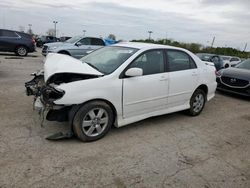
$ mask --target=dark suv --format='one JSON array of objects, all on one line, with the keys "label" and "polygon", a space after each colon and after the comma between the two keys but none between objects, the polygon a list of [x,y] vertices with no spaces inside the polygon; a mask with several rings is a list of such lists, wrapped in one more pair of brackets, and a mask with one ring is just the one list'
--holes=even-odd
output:
[{"label": "dark suv", "polygon": [[35,41],[31,35],[24,33],[16,31],[1,29],[0,30],[0,51],[5,52],[15,52],[17,56],[18,55],[21,56],[25,56],[30,52],[34,52],[35,50]]}]

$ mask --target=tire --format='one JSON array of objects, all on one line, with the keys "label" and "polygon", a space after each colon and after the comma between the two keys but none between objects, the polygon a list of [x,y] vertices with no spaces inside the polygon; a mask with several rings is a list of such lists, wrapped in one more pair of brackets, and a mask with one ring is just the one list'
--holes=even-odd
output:
[{"label": "tire", "polygon": [[202,111],[205,105],[206,101],[206,95],[204,91],[200,89],[197,89],[193,94],[190,100],[190,109],[187,111],[190,116],[195,116],[199,115]]},{"label": "tire", "polygon": [[93,101],[83,105],[76,113],[76,114],[73,120],[73,130],[75,134],[81,141],[86,142],[95,141],[103,137],[107,134],[111,127],[114,121],[114,114],[112,108],[106,103],[102,101]]},{"label": "tire", "polygon": [[28,52],[28,51],[27,47],[23,46],[18,46],[16,49],[15,53],[17,54],[15,55],[22,56],[27,56]]}]

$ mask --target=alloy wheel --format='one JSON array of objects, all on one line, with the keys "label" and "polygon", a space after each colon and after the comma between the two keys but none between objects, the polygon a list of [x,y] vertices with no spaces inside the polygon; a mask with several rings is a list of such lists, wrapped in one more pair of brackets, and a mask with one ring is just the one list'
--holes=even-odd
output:
[{"label": "alloy wheel", "polygon": [[90,137],[94,137],[100,135],[105,129],[108,124],[109,120],[107,111],[105,109],[101,108],[94,108],[96,109],[91,109],[85,116],[83,119],[82,124],[82,130],[86,135]]}]

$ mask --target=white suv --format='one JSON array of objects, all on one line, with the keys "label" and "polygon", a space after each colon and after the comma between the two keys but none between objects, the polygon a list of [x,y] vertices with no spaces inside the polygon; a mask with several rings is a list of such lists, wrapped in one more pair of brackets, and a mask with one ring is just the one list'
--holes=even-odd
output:
[{"label": "white suv", "polygon": [[237,64],[241,62],[241,59],[238,57],[225,56],[221,56],[224,62],[224,67],[226,68],[237,65]]},{"label": "white suv", "polygon": [[102,48],[91,53],[79,60],[73,58],[69,56],[58,54],[49,54],[46,59],[44,69],[44,79],[42,74],[37,74],[32,82],[26,82],[27,93],[35,95],[35,106],[42,109],[42,112],[48,112],[45,119],[61,121],[67,120],[72,128],[74,134],[83,141],[91,141],[96,140],[102,137],[108,132],[112,125],[119,127],[150,117],[174,112],[183,110],[187,110],[190,115],[194,116],[200,114],[206,102],[214,97],[217,84],[214,66],[203,62],[194,54],[184,49],[169,46],[140,43],[120,43],[112,46]]}]

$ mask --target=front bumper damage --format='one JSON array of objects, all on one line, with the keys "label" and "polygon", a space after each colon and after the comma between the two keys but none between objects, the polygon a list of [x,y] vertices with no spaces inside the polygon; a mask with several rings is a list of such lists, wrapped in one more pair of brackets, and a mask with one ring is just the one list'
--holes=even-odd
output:
[{"label": "front bumper damage", "polygon": [[[57,121],[61,122],[68,121],[69,119],[69,112],[72,107],[70,106],[64,106],[56,105],[52,102],[58,98],[61,98],[64,94],[64,92],[62,91],[57,90],[53,87],[49,85],[46,85],[44,81],[44,75],[43,71],[40,71],[30,74],[35,77],[31,80],[25,83],[26,93],[27,96],[34,96],[33,105],[33,109],[38,111],[38,113],[40,117],[41,127],[43,127],[44,121],[45,119],[49,121]],[[60,132],[46,137],[46,139],[51,140],[57,140],[61,139],[70,138],[74,135],[70,124],[70,128],[68,132],[64,133]]]}]

